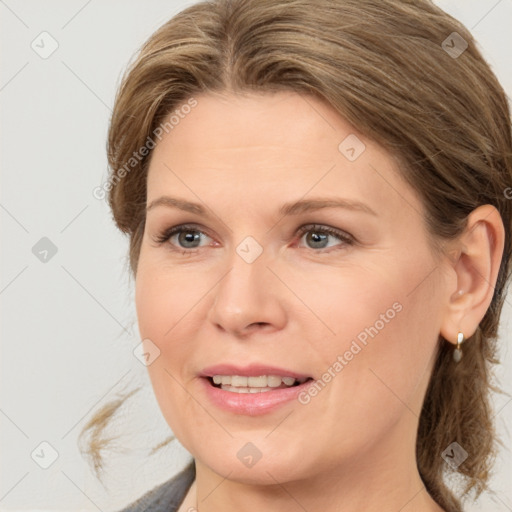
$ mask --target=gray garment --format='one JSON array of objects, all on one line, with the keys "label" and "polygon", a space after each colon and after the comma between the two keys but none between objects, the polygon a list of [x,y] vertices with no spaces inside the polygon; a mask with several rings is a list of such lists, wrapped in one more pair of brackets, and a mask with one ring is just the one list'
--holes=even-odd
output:
[{"label": "gray garment", "polygon": [[195,463],[193,460],[185,469],[167,481],[159,485],[151,490],[119,512],[176,512],[181,504],[195,478]]}]

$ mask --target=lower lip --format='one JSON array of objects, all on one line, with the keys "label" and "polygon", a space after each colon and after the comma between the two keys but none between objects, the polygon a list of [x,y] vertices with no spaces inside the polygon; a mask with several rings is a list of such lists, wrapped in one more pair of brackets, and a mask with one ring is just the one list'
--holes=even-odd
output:
[{"label": "lower lip", "polygon": [[286,388],[281,388],[270,391],[255,393],[241,393],[226,391],[216,387],[206,378],[201,378],[206,393],[210,401],[220,408],[236,414],[242,414],[251,416],[255,416],[271,412],[283,405],[297,398],[298,394],[305,390],[314,381],[310,380],[297,386]]}]

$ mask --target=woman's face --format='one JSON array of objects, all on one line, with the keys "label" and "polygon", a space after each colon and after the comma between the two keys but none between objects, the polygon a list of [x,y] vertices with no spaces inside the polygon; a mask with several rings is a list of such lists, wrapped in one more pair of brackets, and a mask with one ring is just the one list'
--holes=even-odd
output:
[{"label": "woman's face", "polygon": [[[447,262],[433,255],[424,225],[424,210],[417,195],[399,176],[396,162],[381,147],[370,141],[319,100],[289,92],[258,95],[204,95],[196,97],[197,105],[167,132],[154,149],[147,179],[147,218],[136,278],[136,303],[141,336],[152,356],[148,369],[161,411],[178,439],[198,461],[220,475],[247,482],[273,483],[311,477],[323,470],[334,471],[349,464],[352,471],[382,471],[382,459],[393,465],[402,454],[413,462],[416,430],[447,302],[455,287]],[[222,376],[223,389],[210,382],[213,375]],[[183,227],[162,242],[172,227]],[[295,377],[305,383],[289,387]]]}]

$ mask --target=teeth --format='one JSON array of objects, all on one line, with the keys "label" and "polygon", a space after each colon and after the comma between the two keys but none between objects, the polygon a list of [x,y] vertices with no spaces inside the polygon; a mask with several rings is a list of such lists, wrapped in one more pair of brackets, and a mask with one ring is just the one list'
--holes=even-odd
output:
[{"label": "teeth", "polygon": [[[247,387],[248,383],[248,377],[240,376],[232,376],[231,379],[231,385],[234,387]],[[223,379],[223,384],[230,384],[228,383],[224,383],[224,377]]]},{"label": "teeth", "polygon": [[[247,383],[248,387],[257,388],[262,388],[267,387],[267,385],[268,377],[264,376],[262,376],[256,377],[252,376],[247,378]],[[234,380],[232,378],[232,386],[236,385]],[[280,385],[280,380],[279,378],[279,384],[277,385]]]},{"label": "teeth", "polygon": [[267,376],[267,385],[272,388],[278,387],[281,385],[282,381],[281,377],[277,376]]},{"label": "teeth", "polygon": [[220,384],[223,389],[236,392],[248,392],[252,393],[259,392],[268,391],[274,388],[283,387],[288,387],[292,386],[297,382],[302,383],[306,381],[306,378],[298,379],[291,377],[282,377],[274,375],[250,376],[252,377],[240,376],[236,375],[232,376],[220,375],[214,375],[213,380],[214,384],[218,385]]},{"label": "teeth", "polygon": [[257,393],[270,391],[274,388],[267,387],[263,388],[249,387],[244,387],[224,386],[225,385],[221,386],[223,390],[242,394],[243,393]]}]

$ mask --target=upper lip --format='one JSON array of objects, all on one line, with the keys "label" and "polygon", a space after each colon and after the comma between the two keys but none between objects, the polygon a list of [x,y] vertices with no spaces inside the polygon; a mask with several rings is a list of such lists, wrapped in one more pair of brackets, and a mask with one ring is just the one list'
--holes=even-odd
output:
[{"label": "upper lip", "polygon": [[253,376],[274,375],[284,377],[292,377],[297,379],[310,378],[310,375],[304,374],[290,370],[268,365],[254,363],[243,367],[232,364],[220,364],[207,367],[203,369],[200,375],[203,377],[212,377],[216,375],[235,376]]}]

